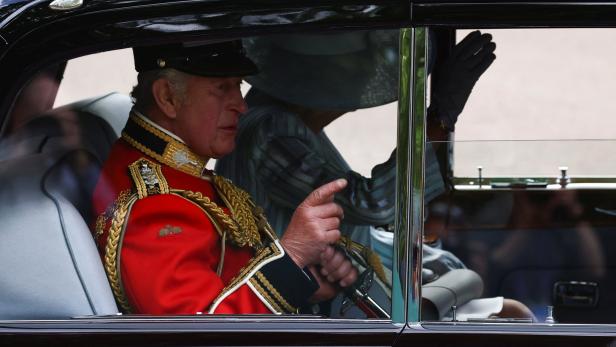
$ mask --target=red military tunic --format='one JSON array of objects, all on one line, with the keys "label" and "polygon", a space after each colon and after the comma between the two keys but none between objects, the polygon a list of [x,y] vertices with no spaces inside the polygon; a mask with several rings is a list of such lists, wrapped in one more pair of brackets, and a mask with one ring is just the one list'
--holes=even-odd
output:
[{"label": "red military tunic", "polygon": [[[120,138],[113,146],[94,193],[94,209],[99,217],[95,223],[98,243],[112,288],[118,302],[127,312],[156,314],[193,314],[198,312],[221,313],[294,313],[318,287],[308,272],[300,270],[285,253],[273,232],[267,232],[261,223],[259,232],[251,234],[245,230],[250,228],[241,224],[227,206],[233,197],[221,196],[223,182],[209,173],[202,175],[205,163],[178,139],[141,116],[132,114]],[[231,204],[237,211],[242,205],[247,206],[247,201],[238,201],[236,195]],[[240,191],[228,183],[227,190]],[[258,217],[252,213],[251,217],[257,225]]]}]

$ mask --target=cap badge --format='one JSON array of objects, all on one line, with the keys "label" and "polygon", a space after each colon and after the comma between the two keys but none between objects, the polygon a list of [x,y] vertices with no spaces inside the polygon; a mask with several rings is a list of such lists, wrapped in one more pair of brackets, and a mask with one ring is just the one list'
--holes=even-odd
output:
[{"label": "cap badge", "polygon": [[160,68],[164,68],[166,65],[166,61],[164,59],[160,58],[158,59],[157,60],[157,64]]}]

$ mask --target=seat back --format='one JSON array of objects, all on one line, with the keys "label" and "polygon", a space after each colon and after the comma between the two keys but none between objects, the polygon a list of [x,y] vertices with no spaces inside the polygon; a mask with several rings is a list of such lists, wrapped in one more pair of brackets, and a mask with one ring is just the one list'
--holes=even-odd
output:
[{"label": "seat back", "polygon": [[0,269],[0,319],[33,319],[66,318],[83,315],[101,315],[118,313],[117,308],[103,269],[102,264],[88,227],[77,209],[64,195],[64,191],[81,180],[79,176],[100,165],[83,149],[70,152],[35,154],[3,162],[0,168],[0,180],[4,183],[0,189],[0,218],[2,225],[0,232],[0,261],[3,265]]},{"label": "seat back", "polygon": [[92,219],[91,196],[102,166],[127,117],[132,104],[127,96],[115,93],[62,107],[36,118],[0,142],[0,218],[0,261],[3,265],[0,269],[0,319],[34,319],[67,318],[76,316],[116,314],[118,310],[107,280],[100,257],[87,224]]}]

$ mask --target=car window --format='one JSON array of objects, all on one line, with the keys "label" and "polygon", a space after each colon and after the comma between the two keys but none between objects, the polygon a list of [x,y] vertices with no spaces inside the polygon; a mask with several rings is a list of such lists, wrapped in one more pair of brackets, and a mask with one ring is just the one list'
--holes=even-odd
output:
[{"label": "car window", "polygon": [[[610,65],[616,52],[609,44],[616,33],[611,29],[503,29],[490,31],[497,45],[497,59],[477,84],[457,124],[455,140],[471,144],[457,146],[453,168],[455,177],[476,177],[478,166],[483,166],[483,174],[495,177],[528,177],[543,176],[552,178],[561,174],[557,167],[566,166],[570,175],[586,177],[605,177],[613,175],[614,169],[609,162],[598,161],[588,152],[608,152],[616,135],[610,115],[614,113],[616,107],[611,101],[610,92],[616,85],[615,73]],[[460,41],[469,31],[457,31],[457,36]],[[480,141],[486,146],[478,147]],[[509,155],[505,156],[500,154],[506,151]]]},{"label": "car window", "polygon": [[54,107],[59,107],[77,101],[102,95],[107,93],[114,92],[125,94],[129,94],[137,79],[137,74],[134,68],[132,53],[131,49],[122,49],[85,56],[73,59],[68,62],[62,83],[55,101]]},{"label": "car window", "polygon": [[[366,177],[370,177],[373,164],[385,161],[391,153],[391,149],[395,147],[396,138],[392,134],[396,130],[397,102],[392,102],[385,105],[367,109],[356,110],[345,117],[338,118],[327,127],[327,132],[332,141],[353,170]],[[115,92],[128,95],[136,82],[136,74],[131,49],[124,49],[90,55],[70,60],[67,65],[53,105],[56,108],[75,102]],[[363,145],[367,137],[375,144],[370,151],[366,151]],[[249,82],[244,81],[242,85],[242,94],[246,95],[251,87]],[[213,169],[216,160],[212,159],[208,166]],[[47,109],[36,111],[41,113]]]},{"label": "car window", "polygon": [[[427,320],[453,318],[452,305],[458,320],[489,322],[498,316],[512,322],[614,323],[609,311],[613,304],[610,248],[614,238],[614,166],[608,155],[613,149],[615,134],[610,115],[614,106],[609,96],[616,82],[611,63],[614,51],[609,42],[614,33],[612,29],[522,29],[500,30],[484,29],[481,33],[490,33],[496,46],[494,63],[477,80],[448,140],[428,142],[441,153],[441,167],[449,165],[447,192],[427,202],[424,229],[424,266],[429,263],[428,271],[424,271],[424,287],[454,278],[452,272],[461,271],[457,301],[437,301],[452,298],[435,288],[424,292],[438,309],[433,317],[423,316]],[[458,44],[474,31],[457,30],[451,46]]]},{"label": "car window", "polygon": [[[158,287],[147,295],[177,302],[176,314],[200,314],[208,312],[209,304],[190,311],[185,307],[225,300],[212,295],[237,285],[232,282],[242,268],[251,269],[246,255],[263,254],[268,247],[258,247],[246,253],[236,241],[224,214],[216,214],[224,200],[207,201],[190,194],[195,177],[175,177],[165,168],[155,182],[169,181],[168,187],[160,186],[158,193],[182,197],[188,209],[203,206],[202,216],[210,216],[219,234],[211,244],[204,244],[203,254],[178,265],[177,274],[170,273],[174,286],[154,273],[167,267],[179,253],[161,263],[156,271],[145,271],[135,278],[121,277],[122,268],[114,254],[130,247],[132,241],[123,232],[131,228],[115,222],[141,209],[131,206],[122,218],[121,204],[149,198],[114,190],[116,176],[105,176],[108,168],[133,155],[156,162],[154,153],[134,144],[134,154],[119,153],[115,143],[121,138],[129,117],[149,117],[129,115],[135,100],[129,96],[138,79],[131,49],[123,49],[75,58],[62,65],[53,90],[52,102],[31,112],[1,137],[0,159],[5,165],[1,174],[10,182],[2,192],[3,219],[16,228],[16,234],[5,236],[15,247],[2,254],[21,270],[10,286],[23,289],[9,294],[10,308],[0,319],[68,318],[73,316],[133,313],[167,314],[174,311],[138,311],[147,299],[133,297],[127,305],[118,294]],[[307,305],[298,312],[336,318],[372,318],[389,319],[392,307],[393,232],[396,167],[395,146],[398,76],[398,30],[378,30],[326,34],[244,38],[244,45],[248,55],[257,65],[261,73],[245,79],[241,88],[248,105],[237,127],[238,139],[234,153],[209,162],[206,169],[215,170],[249,193],[256,204],[261,205],[274,233],[283,236],[295,208],[314,189],[332,179],[345,177],[349,187],[335,200],[345,208],[343,224],[339,228],[344,237],[333,249],[358,268],[356,287],[343,291],[337,283],[333,288],[340,294],[317,305]],[[153,225],[156,240],[172,246],[176,240],[198,228],[199,224],[176,224],[156,221],[166,213],[162,211],[138,221]],[[210,291],[206,297],[173,290],[184,285],[181,271],[199,266],[200,261],[212,262],[209,272],[220,282],[206,283],[201,279],[194,282]],[[275,311],[287,303],[277,296],[297,295],[270,288],[261,280],[255,280],[246,288],[254,293],[255,302],[268,301],[267,308]],[[267,44],[303,57],[282,73],[273,68],[284,63],[261,48]],[[24,266],[14,254],[40,253],[44,249],[50,250],[41,260],[45,265]],[[39,296],[28,282],[37,277],[51,295],[42,295],[38,309],[29,303]],[[309,57],[319,50],[319,44],[307,47],[294,44],[295,40],[309,42],[326,41],[329,46],[314,63]],[[326,77],[311,83],[312,92],[292,86],[307,83],[311,74]],[[248,198],[235,190],[223,199],[239,199],[248,207]],[[154,270],[144,258],[146,250],[134,264]],[[10,204],[16,190],[26,190],[22,200]],[[116,172],[128,184],[128,166]],[[225,313],[237,313],[235,304],[223,305]],[[310,108],[319,112],[310,113],[313,121],[307,121],[302,112]],[[341,48],[331,44],[351,39],[351,45]],[[165,205],[164,198],[157,204],[155,196],[151,210]],[[150,121],[139,118],[143,128],[152,129]],[[316,263],[314,276],[326,276]],[[37,217],[32,219],[26,211],[37,209]],[[37,232],[40,243],[29,241]],[[124,255],[121,260],[129,264],[131,255]],[[216,186],[220,195],[228,193],[220,186]],[[359,309],[371,302],[371,310]],[[333,62],[326,61],[329,55],[336,56]],[[235,264],[236,259],[243,259],[244,265]],[[280,276],[292,276],[285,269]],[[276,165],[288,165],[277,171]],[[339,64],[326,68],[325,63]],[[313,271],[307,267],[297,271]],[[362,84],[363,89],[351,88]]]},{"label": "car window", "polygon": [[16,99],[12,111],[10,119],[7,123],[7,132],[12,132],[21,127],[38,115],[52,108],[54,104],[66,66],[66,62],[62,62],[44,68],[34,75]]}]

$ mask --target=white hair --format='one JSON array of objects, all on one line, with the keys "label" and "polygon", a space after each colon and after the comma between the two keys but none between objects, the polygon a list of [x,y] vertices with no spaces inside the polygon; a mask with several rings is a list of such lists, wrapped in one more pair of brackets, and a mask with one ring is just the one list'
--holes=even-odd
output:
[{"label": "white hair", "polygon": [[138,82],[133,88],[131,95],[138,110],[147,110],[155,105],[155,102],[152,93],[152,86],[155,81],[161,79],[165,79],[168,81],[174,96],[178,98],[181,102],[185,102],[187,83],[189,76],[188,74],[172,68],[164,68],[164,69],[141,72],[139,73],[137,78]]}]

